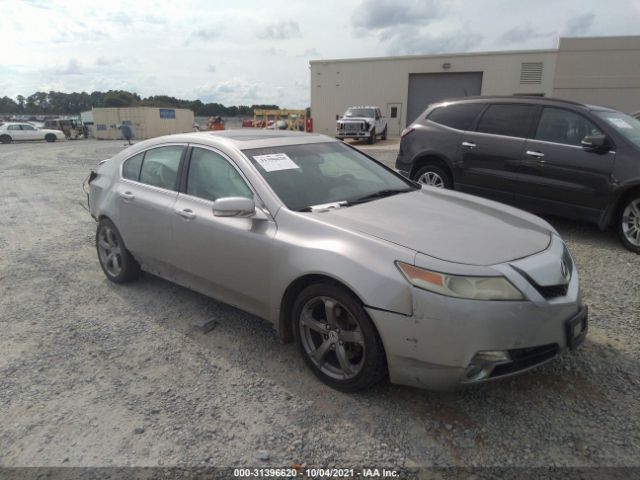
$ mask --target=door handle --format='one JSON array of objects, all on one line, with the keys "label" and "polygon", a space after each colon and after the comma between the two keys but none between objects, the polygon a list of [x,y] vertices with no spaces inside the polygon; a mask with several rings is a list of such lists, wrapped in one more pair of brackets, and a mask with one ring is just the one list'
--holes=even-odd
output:
[{"label": "door handle", "polygon": [[531,156],[537,158],[541,158],[545,156],[542,152],[537,151],[533,151],[527,150],[526,153],[526,155]]},{"label": "door handle", "polygon": [[196,214],[190,209],[185,209],[181,210],[175,210],[175,213],[186,219],[192,219],[196,217]]},{"label": "door handle", "polygon": [[124,199],[130,201],[135,199],[135,195],[128,191],[126,192],[120,192],[120,196]]},{"label": "door handle", "polygon": [[463,141],[461,145],[464,147],[471,148],[475,148],[477,146],[476,144],[471,142]]}]

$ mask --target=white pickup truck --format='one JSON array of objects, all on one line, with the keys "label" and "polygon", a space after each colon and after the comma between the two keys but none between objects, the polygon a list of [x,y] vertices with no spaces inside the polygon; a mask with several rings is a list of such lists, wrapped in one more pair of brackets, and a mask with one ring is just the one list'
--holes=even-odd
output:
[{"label": "white pickup truck", "polygon": [[337,129],[336,138],[343,140],[346,138],[354,138],[367,139],[369,144],[373,144],[378,136],[383,140],[386,140],[387,134],[387,120],[382,115],[379,107],[373,106],[355,106],[348,108],[344,115],[337,122]]}]

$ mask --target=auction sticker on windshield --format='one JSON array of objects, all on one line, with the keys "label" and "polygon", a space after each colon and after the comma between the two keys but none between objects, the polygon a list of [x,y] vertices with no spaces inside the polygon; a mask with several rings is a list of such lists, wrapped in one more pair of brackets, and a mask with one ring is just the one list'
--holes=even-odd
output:
[{"label": "auction sticker on windshield", "polygon": [[263,169],[267,172],[277,171],[281,170],[296,169],[300,167],[294,163],[292,159],[283,153],[275,153],[277,154],[258,155],[253,157]]}]

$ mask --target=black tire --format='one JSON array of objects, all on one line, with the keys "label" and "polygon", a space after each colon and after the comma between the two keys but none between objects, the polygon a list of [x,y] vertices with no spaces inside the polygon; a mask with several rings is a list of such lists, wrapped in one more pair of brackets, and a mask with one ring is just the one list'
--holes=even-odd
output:
[{"label": "black tire", "polygon": [[[292,310],[292,328],[297,346],[304,360],[316,377],[331,387],[344,392],[352,392],[369,388],[383,379],[387,373],[387,367],[383,344],[371,320],[358,299],[346,289],[338,285],[326,282],[313,284],[305,288],[295,299]],[[345,317],[357,324],[357,333],[362,337],[362,345],[356,345],[358,351],[349,347],[355,344],[346,339],[344,349],[348,349],[353,358],[357,355],[359,359],[358,369],[352,378],[344,379],[337,379],[325,373],[316,365],[305,347],[305,342],[309,342],[302,316],[303,309],[319,299],[327,299],[335,302],[335,320],[342,322]],[[322,364],[339,364],[337,350],[334,348],[325,355],[326,359]],[[314,331],[307,330],[315,335],[319,342],[327,342],[329,335],[322,335]],[[338,314],[337,306],[341,309]],[[345,329],[341,334],[347,333]],[[342,339],[339,345],[343,345]]]},{"label": "black tire", "polygon": [[453,182],[450,173],[446,170],[440,166],[436,164],[427,164],[417,170],[412,179],[417,182],[424,183],[420,179],[427,174],[431,173],[437,176],[441,179],[442,185],[438,188],[453,189]]},{"label": "black tire", "polygon": [[50,133],[45,135],[45,140],[48,142],[55,142],[57,139],[56,135]]},{"label": "black tire", "polygon": [[367,141],[368,141],[368,144],[374,144],[376,140],[376,135],[375,128],[373,128]]},{"label": "black tire", "polygon": [[383,140],[383,141],[387,139],[387,128],[386,125],[381,136],[381,140]]},{"label": "black tire", "polygon": [[616,220],[616,229],[622,244],[627,249],[636,253],[640,253],[640,190],[636,190],[625,197],[621,203]]},{"label": "black tire", "polygon": [[[99,221],[96,232],[96,248],[100,265],[103,271],[109,280],[115,283],[125,283],[133,281],[140,277],[141,273],[140,265],[126,248],[121,236],[115,225],[110,220],[105,218]],[[117,257],[116,262],[119,268],[115,268],[113,263],[109,264],[109,255],[104,250],[109,250],[113,255]],[[108,239],[109,247],[105,248],[102,242],[105,241],[105,235]],[[115,253],[117,248],[118,253]]]},{"label": "black tire", "polygon": [[8,135],[4,135],[0,136],[0,143],[5,144],[9,144],[12,142],[12,138]]}]

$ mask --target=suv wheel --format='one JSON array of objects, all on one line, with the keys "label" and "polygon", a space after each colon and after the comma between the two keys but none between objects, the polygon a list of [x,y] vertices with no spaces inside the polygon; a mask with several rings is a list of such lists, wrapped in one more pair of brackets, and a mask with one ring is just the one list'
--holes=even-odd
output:
[{"label": "suv wheel", "polygon": [[621,208],[617,223],[618,233],[623,244],[626,248],[636,253],[640,253],[640,191],[636,191],[626,199]]},{"label": "suv wheel", "polygon": [[293,332],[298,347],[305,361],[315,375],[326,384],[341,391],[350,392],[369,388],[386,376],[386,364],[383,346],[375,328],[368,315],[357,298],[340,286],[328,283],[318,283],[309,286],[302,291],[295,300],[292,310]]},{"label": "suv wheel", "polygon": [[419,169],[414,176],[414,180],[422,184],[432,187],[450,189],[453,187],[453,183],[449,174],[449,173],[442,168],[436,165],[426,165]]},{"label": "suv wheel", "polygon": [[383,139],[383,141],[387,139],[387,128],[385,125],[385,127],[382,134],[381,139],[382,141]]},{"label": "suv wheel", "polygon": [[376,133],[375,128],[373,128],[368,139],[368,144],[374,144],[376,139]]}]

